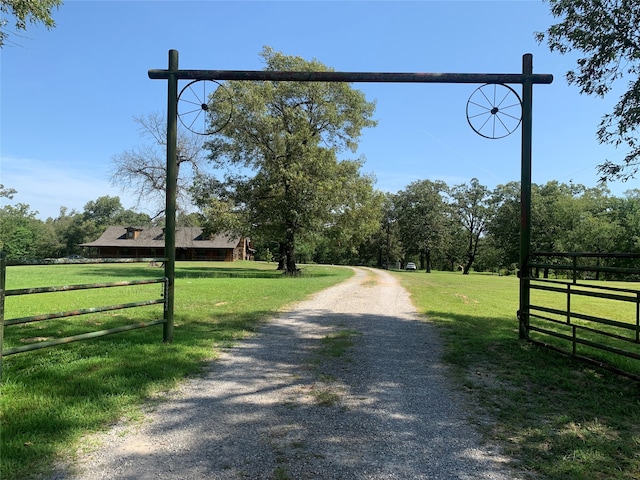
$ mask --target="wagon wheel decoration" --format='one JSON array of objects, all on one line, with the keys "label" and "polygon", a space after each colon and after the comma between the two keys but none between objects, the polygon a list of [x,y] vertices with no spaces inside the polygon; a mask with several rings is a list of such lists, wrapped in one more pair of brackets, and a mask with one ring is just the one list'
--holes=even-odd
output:
[{"label": "wagon wheel decoration", "polygon": [[226,88],[217,81],[209,80],[194,80],[186,85],[180,92],[178,99],[178,117],[183,126],[193,133],[201,135],[210,135],[221,131],[229,122],[232,116],[233,108],[231,96]]},{"label": "wagon wheel decoration", "polygon": [[516,91],[504,84],[486,84],[477,88],[469,98],[466,108],[467,119],[470,126],[477,134],[485,138],[494,139],[504,138],[514,132],[521,123],[522,115],[522,102]]}]

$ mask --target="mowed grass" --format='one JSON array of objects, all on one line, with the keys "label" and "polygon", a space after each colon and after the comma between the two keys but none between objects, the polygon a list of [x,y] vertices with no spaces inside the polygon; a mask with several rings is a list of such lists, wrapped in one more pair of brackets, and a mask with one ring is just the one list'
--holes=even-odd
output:
[{"label": "mowed grass", "polygon": [[[348,278],[353,271],[343,268],[303,265],[303,274],[296,278],[285,277],[274,269],[276,265],[256,262],[210,263],[176,263],[174,342],[170,344],[162,344],[162,325],[5,357],[0,388],[0,479],[40,478],[50,470],[57,458],[77,451],[82,434],[101,430],[122,417],[134,420],[140,417],[142,404],[170,389],[187,376],[199,373],[208,361],[215,358],[220,348],[230,345],[254,331],[260,321],[315,292]],[[7,271],[7,289],[92,283],[101,283],[163,277],[163,269],[142,264],[110,264],[106,265],[64,265],[9,267]],[[161,298],[162,284],[6,297],[5,319]],[[123,325],[162,318],[162,306],[158,305],[4,327],[4,348]]]},{"label": "mowed grass", "polygon": [[[439,327],[445,346],[444,360],[452,366],[456,384],[472,398],[479,409],[469,412],[488,439],[499,443],[507,455],[520,461],[524,469],[551,479],[640,479],[640,387],[637,382],[580,362],[555,352],[518,339],[518,278],[476,274],[465,276],[458,273],[436,272],[429,274],[418,272],[403,272],[395,274],[411,293],[414,304],[428,319]],[[614,308],[621,308],[621,315],[626,316],[628,307],[597,304],[585,300],[579,307],[587,312],[593,310],[612,316]],[[558,302],[557,297],[536,291],[536,302]]]}]

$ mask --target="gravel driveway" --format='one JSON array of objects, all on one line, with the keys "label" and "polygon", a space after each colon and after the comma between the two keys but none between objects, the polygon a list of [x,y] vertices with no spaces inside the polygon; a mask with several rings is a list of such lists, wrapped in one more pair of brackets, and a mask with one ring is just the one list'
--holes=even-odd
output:
[{"label": "gravel driveway", "polygon": [[148,408],[144,422],[121,425],[90,440],[99,444],[93,452],[81,455],[72,471],[57,473],[54,479],[320,479],[509,479],[520,478],[507,459],[481,443],[480,435],[467,423],[463,398],[449,386],[446,367],[439,361],[440,349],[436,329],[418,317],[406,291],[387,272],[358,268],[354,278],[323,291],[262,326],[257,334],[224,352],[203,377],[189,380],[166,400]]}]

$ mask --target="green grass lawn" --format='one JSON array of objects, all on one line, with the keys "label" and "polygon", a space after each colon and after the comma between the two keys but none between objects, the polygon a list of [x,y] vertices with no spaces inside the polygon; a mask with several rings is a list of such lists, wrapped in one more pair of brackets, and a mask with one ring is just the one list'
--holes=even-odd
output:
[{"label": "green grass lawn", "polygon": [[[187,375],[197,374],[218,350],[253,332],[259,321],[309,294],[351,276],[351,270],[310,265],[301,278],[284,278],[271,265],[255,262],[237,262],[232,264],[177,263],[175,339],[171,345],[162,344],[162,326],[154,327],[4,358],[0,403],[1,478],[21,479],[45,474],[58,455],[74,451],[82,434],[101,430],[119,418],[140,419],[141,404],[171,388]],[[469,412],[487,438],[500,444],[507,455],[519,460],[524,468],[550,479],[640,479],[640,388],[637,383],[518,339],[518,282],[515,277],[437,272],[396,272],[421,313],[439,327],[444,343],[445,361],[452,366],[453,382],[479,406]],[[8,267],[7,289],[160,277],[163,270],[140,264],[68,265]],[[152,298],[159,296],[161,285],[153,285],[7,298],[6,318]],[[161,307],[155,306],[5,328],[5,347],[162,316]],[[327,338],[327,354],[352,338]]]},{"label": "green grass lawn", "polygon": [[640,479],[640,386],[636,382],[573,360],[569,357],[518,339],[518,279],[514,277],[475,274],[464,276],[458,273],[440,272],[397,272],[397,276],[409,291],[416,306],[432,322],[438,326],[445,344],[445,361],[452,366],[460,389],[477,401],[481,409],[471,413],[486,436],[502,445],[506,454],[520,460],[524,468],[552,479]]},{"label": "green grass lawn", "polygon": [[[176,267],[176,295],[174,340],[172,344],[162,344],[162,326],[158,326],[5,357],[0,388],[0,478],[22,479],[45,474],[58,455],[73,451],[83,434],[99,430],[122,417],[134,419],[139,416],[142,402],[171,388],[187,375],[197,374],[208,360],[214,359],[219,348],[230,345],[255,330],[258,323],[290,304],[353,275],[350,269],[318,266],[302,266],[303,274],[296,278],[285,277],[275,270],[275,265],[257,262],[211,263],[179,263]],[[163,269],[142,264],[15,266],[7,269],[7,289],[109,282],[162,277]],[[162,290],[161,284],[6,297],[5,319],[159,298]],[[4,348],[147,320],[162,318],[162,306],[158,305],[6,327],[4,333]]]}]

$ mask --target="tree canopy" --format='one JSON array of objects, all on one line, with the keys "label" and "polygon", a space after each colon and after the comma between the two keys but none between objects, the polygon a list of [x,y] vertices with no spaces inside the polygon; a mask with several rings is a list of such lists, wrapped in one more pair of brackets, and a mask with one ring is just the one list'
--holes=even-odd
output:
[{"label": "tree canopy", "polygon": [[464,184],[457,185],[451,189],[452,204],[454,213],[456,214],[465,232],[466,242],[466,260],[463,266],[463,274],[468,274],[474,262],[480,244],[481,238],[487,229],[492,213],[489,190],[478,181],[478,179],[473,178],[468,185]]},{"label": "tree canopy", "polygon": [[[333,205],[340,205],[324,215],[322,224],[318,228],[300,232],[296,239],[296,256],[305,261],[354,265],[396,266],[419,261],[423,269],[488,271],[510,274],[517,272],[519,258],[519,226],[520,222],[519,185],[516,181],[501,185],[490,191],[476,180],[451,187],[440,181],[423,180],[414,182],[396,194],[384,195],[370,187],[371,179],[365,175],[355,177],[348,172],[360,169],[359,162],[338,162],[346,171],[344,188],[333,190],[339,197]],[[623,197],[613,197],[605,186],[594,187],[550,181],[545,184],[532,184],[532,251],[540,252],[640,253],[640,190],[628,190]],[[21,203],[0,207],[0,247],[10,259],[30,259],[83,253],[79,244],[97,239],[108,225],[149,226],[156,223],[147,215],[123,208],[118,197],[102,196],[86,203],[82,212],[70,211],[61,206],[59,216],[42,221],[29,206]],[[204,201],[215,211],[205,211],[208,222],[201,226],[214,229],[216,223],[225,231],[230,223],[227,219],[218,223],[220,213],[235,220],[234,232],[251,233],[257,259],[271,261],[277,253],[281,231],[278,226],[260,218],[259,210],[229,201],[229,205],[216,206],[215,202]],[[214,182],[202,190],[217,194],[230,186]],[[0,185],[0,195],[9,199],[16,191]],[[615,266],[626,266],[621,259]],[[251,221],[263,222],[252,226]]]},{"label": "tree canopy", "polygon": [[[139,206],[144,203],[146,207],[155,209],[154,219],[164,214],[166,194],[166,119],[162,114],[153,113],[134,117],[134,121],[139,125],[139,133],[147,142],[112,156],[111,182],[134,194],[137,198]],[[178,133],[176,162],[177,182],[176,196],[178,211],[183,217],[192,201],[188,192],[205,164],[202,137],[181,129]]]},{"label": "tree canopy", "polygon": [[[219,197],[228,200],[237,211],[242,211],[254,231],[267,232],[278,240],[283,269],[290,273],[296,272],[296,240],[329,226],[341,218],[346,222],[349,205],[355,194],[362,195],[362,189],[373,191],[373,178],[360,175],[361,162],[357,160],[338,160],[338,154],[346,150],[354,151],[363,128],[374,126],[374,103],[366,100],[364,94],[345,83],[231,81],[223,84],[233,100],[234,112],[228,124],[216,124],[227,119],[226,110],[218,113],[217,108],[227,108],[213,98],[209,106],[214,134],[207,144],[211,159],[217,166],[238,167],[240,171],[227,177],[219,186]],[[267,71],[331,71],[328,67],[316,60],[308,61],[298,56],[287,56],[266,46],[261,53]]]},{"label": "tree canopy", "polygon": [[0,0],[0,47],[4,46],[10,34],[7,28],[10,23],[6,17],[10,15],[14,21],[12,26],[18,31],[26,31],[28,24],[42,24],[49,29],[55,27],[55,22],[52,16],[53,9],[58,7],[63,3],[62,0]]},{"label": "tree canopy", "polygon": [[625,146],[630,149],[620,164],[607,159],[598,168],[602,181],[617,179],[625,181],[633,177],[640,167],[640,144],[638,137],[640,122],[640,3],[636,0],[549,0],[552,15],[562,21],[553,25],[545,32],[538,32],[536,36],[539,42],[546,41],[549,48],[562,54],[575,50],[583,53],[576,61],[577,69],[568,71],[566,76],[569,83],[578,85],[581,93],[591,94],[603,97],[611,91],[616,80],[629,77],[627,89],[621,96],[612,111],[602,117],[596,136],[600,142],[620,146]]},{"label": "tree canopy", "polygon": [[419,255],[421,267],[430,273],[432,264],[432,254],[442,246],[445,235],[448,213],[444,197],[448,189],[445,183],[441,181],[421,180],[412,183],[397,194],[394,200],[396,217],[399,225],[399,229],[406,254],[411,255]]}]

